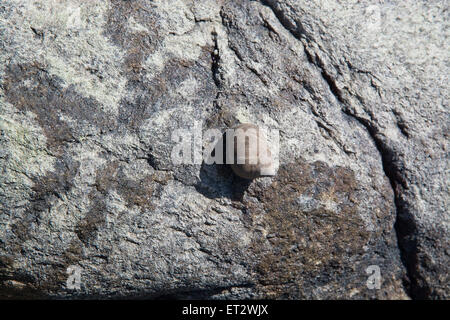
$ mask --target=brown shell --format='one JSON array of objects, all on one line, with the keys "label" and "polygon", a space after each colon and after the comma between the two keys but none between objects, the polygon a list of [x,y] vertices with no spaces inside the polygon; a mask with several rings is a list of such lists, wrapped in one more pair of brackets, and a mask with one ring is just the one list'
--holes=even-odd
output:
[{"label": "brown shell", "polygon": [[[266,169],[274,165],[271,153],[265,138],[258,126],[248,123],[244,123],[233,128],[234,130],[241,129],[241,130],[235,131],[234,148],[234,160],[231,166],[234,173],[240,177],[247,179],[252,179],[263,176],[264,169]],[[245,143],[245,158],[240,160],[246,163],[238,164],[238,143]],[[268,158],[264,159],[262,158],[263,154],[258,148],[258,141],[260,146],[261,150],[266,149]],[[250,137],[247,139],[244,137],[246,136]],[[248,131],[249,129],[253,130]]]}]

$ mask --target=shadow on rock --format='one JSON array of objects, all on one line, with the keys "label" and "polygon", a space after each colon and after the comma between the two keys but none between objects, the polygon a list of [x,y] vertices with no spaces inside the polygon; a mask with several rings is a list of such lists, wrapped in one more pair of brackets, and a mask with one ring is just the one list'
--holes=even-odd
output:
[{"label": "shadow on rock", "polygon": [[[200,179],[195,186],[196,190],[205,196],[211,199],[215,199],[224,197],[236,201],[241,201],[252,181],[238,177],[233,172],[230,166],[226,164],[217,164],[215,163],[210,165],[203,162],[200,171]],[[210,157],[215,157],[215,151],[222,146],[223,154],[222,162],[225,163],[226,159],[226,136],[224,133],[221,138],[217,143],[210,155]]]}]

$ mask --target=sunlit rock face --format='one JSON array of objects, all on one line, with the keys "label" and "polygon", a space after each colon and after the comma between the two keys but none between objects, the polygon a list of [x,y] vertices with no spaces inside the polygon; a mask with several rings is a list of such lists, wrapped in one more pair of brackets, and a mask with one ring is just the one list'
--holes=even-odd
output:
[{"label": "sunlit rock face", "polygon": [[[4,0],[0,4],[0,297],[109,298],[120,297],[226,299],[272,298],[289,299],[368,299],[449,298],[448,237],[448,61],[446,2],[413,0],[372,4],[356,2],[291,0],[269,1],[143,1],[50,1]],[[179,165],[172,162],[173,132],[179,129],[193,130],[196,125],[221,132],[247,122],[279,133],[277,174],[245,180],[234,173],[230,165],[188,161]],[[200,141],[200,151],[206,147],[207,141]]]}]

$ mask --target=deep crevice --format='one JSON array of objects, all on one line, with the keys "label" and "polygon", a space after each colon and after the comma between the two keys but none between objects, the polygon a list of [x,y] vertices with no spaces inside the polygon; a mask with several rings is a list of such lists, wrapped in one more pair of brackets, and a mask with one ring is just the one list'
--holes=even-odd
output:
[{"label": "deep crevice", "polygon": [[273,0],[261,0],[261,3],[266,6],[270,8],[283,27],[288,31],[296,38],[300,40],[300,37],[303,36],[308,39],[308,35],[302,24],[300,22],[296,21],[296,25],[293,25],[284,15],[282,11],[275,7],[274,2]]},{"label": "deep crevice", "polygon": [[330,90],[339,102],[344,103],[344,98],[343,100],[342,94],[340,90],[337,86],[336,83],[332,77],[326,70],[323,63],[317,55],[317,54],[313,57],[312,55],[307,48],[304,49],[307,58],[310,63],[316,66],[320,69],[321,75],[327,84]]},{"label": "deep crevice", "polygon": [[213,49],[211,53],[211,61],[212,59],[211,68],[212,76],[215,84],[217,88],[221,88],[221,82],[219,70],[220,64],[220,54],[218,44],[217,34],[218,33],[214,32],[212,34],[214,45]]},{"label": "deep crevice", "polygon": [[[419,265],[417,236],[418,232],[417,224],[412,213],[409,210],[407,204],[402,198],[402,191],[407,188],[407,184],[402,174],[403,166],[396,157],[395,153],[377,136],[378,130],[371,125],[369,121],[354,114],[347,107],[347,103],[343,97],[341,92],[332,76],[327,72],[323,63],[315,53],[314,57],[304,45],[306,56],[309,62],[319,68],[323,78],[328,85],[331,92],[343,106],[342,111],[348,116],[354,119],[364,127],[373,141],[381,157],[383,170],[390,183],[394,193],[394,204],[396,211],[396,218],[394,226],[396,232],[398,244],[402,262],[405,267],[408,279],[404,280],[404,287],[408,295],[413,299],[426,299],[430,297],[431,293],[431,289],[418,270]],[[286,18],[281,10],[278,10],[270,0],[261,0],[262,4],[270,8],[283,27],[298,40],[301,41],[302,36],[306,41],[312,41],[306,34],[300,23],[293,31],[294,26]]]},{"label": "deep crevice", "polygon": [[406,269],[408,279],[405,279],[404,286],[409,296],[413,299],[426,299],[430,297],[431,289],[418,271],[419,260],[418,255],[418,246],[417,239],[418,229],[414,217],[407,207],[407,203],[402,198],[402,191],[407,188],[406,182],[400,174],[403,170],[403,166],[396,157],[394,153],[381,139],[377,137],[377,129],[370,125],[369,121],[353,114],[347,109],[342,109],[344,113],[357,121],[364,127],[373,141],[381,157],[383,170],[390,183],[394,193],[394,203],[396,210],[396,219],[394,225],[395,229],[402,262]]}]

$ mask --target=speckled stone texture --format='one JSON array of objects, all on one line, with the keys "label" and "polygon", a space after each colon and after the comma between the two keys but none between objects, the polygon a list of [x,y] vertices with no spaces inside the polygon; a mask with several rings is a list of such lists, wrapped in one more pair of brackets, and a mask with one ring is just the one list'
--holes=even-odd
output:
[{"label": "speckled stone texture", "polygon": [[[388,1],[282,0],[242,1],[184,0],[158,1],[4,0],[0,5],[0,298],[173,298],[226,299],[450,299],[449,281],[448,110],[449,13],[447,1]],[[235,176],[227,165],[175,164],[171,161],[172,135],[175,129],[216,128],[222,130],[246,122],[280,131],[279,169],[277,175],[248,181]],[[377,290],[367,286],[368,266],[380,267],[381,285]],[[81,270],[80,288],[69,286],[67,268],[75,266]]]}]

